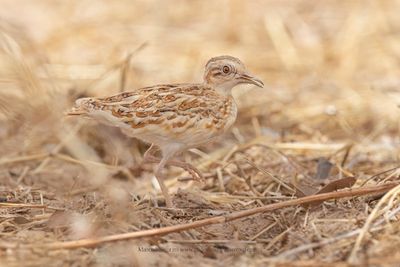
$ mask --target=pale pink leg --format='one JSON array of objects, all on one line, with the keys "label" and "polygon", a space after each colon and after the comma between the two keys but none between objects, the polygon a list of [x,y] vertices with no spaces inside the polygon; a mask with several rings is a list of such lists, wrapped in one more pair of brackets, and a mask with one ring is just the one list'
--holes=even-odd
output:
[{"label": "pale pink leg", "polygon": [[157,151],[157,149],[154,144],[151,144],[151,145],[148,150],[144,153],[143,160],[144,162],[148,162],[148,158],[154,156],[153,153]]},{"label": "pale pink leg", "polygon": [[149,149],[145,152],[143,161],[150,163],[159,163],[156,170],[155,175],[159,184],[161,190],[166,202],[166,206],[170,208],[173,206],[172,201],[167,188],[164,183],[165,176],[162,173],[163,168],[167,165],[170,165],[182,168],[190,173],[194,180],[198,180],[204,182],[205,179],[199,170],[195,167],[188,163],[182,161],[174,160],[169,159],[175,154],[173,153],[168,154],[163,156],[162,160],[152,154],[158,149],[152,144]]},{"label": "pale pink leg", "polygon": [[[193,179],[201,182],[205,182],[205,179],[201,172],[195,167],[189,163],[177,160],[168,160],[165,165],[169,165],[178,167],[183,169],[187,171],[193,178]],[[151,145],[149,149],[145,152],[143,161],[145,162],[152,163],[160,163],[161,161],[162,160],[151,153],[156,151],[155,145]]]},{"label": "pale pink leg", "polygon": [[168,208],[172,208],[173,206],[171,198],[168,192],[168,188],[165,186],[164,181],[164,176],[162,173],[162,171],[165,165],[168,160],[168,157],[166,157],[162,159],[157,167],[155,174],[156,177],[163,195],[165,199],[166,205]]}]

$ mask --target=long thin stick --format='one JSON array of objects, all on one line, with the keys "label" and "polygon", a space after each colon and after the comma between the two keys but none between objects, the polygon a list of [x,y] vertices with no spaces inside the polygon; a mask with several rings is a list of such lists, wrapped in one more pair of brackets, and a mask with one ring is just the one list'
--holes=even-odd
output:
[{"label": "long thin stick", "polygon": [[20,203],[19,203],[1,202],[0,203],[0,208],[41,208],[39,209],[47,208],[47,205],[39,204]]},{"label": "long thin stick", "polygon": [[[298,205],[310,203],[317,201],[324,201],[334,199],[367,195],[376,195],[386,193],[391,189],[398,185],[398,183],[390,183],[372,187],[365,187],[314,195],[299,198],[255,208],[236,212],[223,216],[218,216],[189,223],[148,230],[124,233],[95,238],[84,239],[73,241],[57,242],[40,245],[52,250],[61,249],[74,249],[84,247],[91,247],[110,242],[164,235],[175,232],[178,232],[214,224],[220,224],[261,213]],[[23,246],[15,246],[15,248],[21,247]],[[36,248],[39,245],[35,245]]]}]

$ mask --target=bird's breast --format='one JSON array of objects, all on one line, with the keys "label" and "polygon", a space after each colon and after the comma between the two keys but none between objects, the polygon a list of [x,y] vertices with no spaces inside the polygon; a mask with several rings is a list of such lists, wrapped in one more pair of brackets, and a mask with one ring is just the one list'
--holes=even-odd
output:
[{"label": "bird's breast", "polygon": [[237,116],[237,105],[232,96],[230,96],[228,100],[226,102],[224,106],[224,112],[223,112],[225,119],[224,132],[230,129],[233,125],[236,120]]}]

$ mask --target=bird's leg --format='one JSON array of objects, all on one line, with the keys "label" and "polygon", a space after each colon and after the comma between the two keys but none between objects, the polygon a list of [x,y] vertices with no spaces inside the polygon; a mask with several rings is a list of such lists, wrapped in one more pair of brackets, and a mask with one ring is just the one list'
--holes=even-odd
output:
[{"label": "bird's leg", "polygon": [[[198,181],[205,182],[205,179],[201,172],[195,167],[191,164],[183,161],[175,160],[167,160],[169,161],[165,164],[181,168],[188,172],[193,178],[194,179]],[[145,152],[143,159],[144,162],[153,163],[160,163],[161,159],[153,155],[153,153],[158,149],[152,144],[149,149]]]},{"label": "bird's leg", "polygon": [[[153,154],[157,149],[154,144],[151,144],[151,145],[148,150],[144,153],[143,160],[143,162],[153,162],[155,161],[151,159],[155,158],[155,156]],[[155,163],[159,163],[161,160],[157,158],[159,160]]]},{"label": "bird's leg", "polygon": [[174,166],[179,167],[187,171],[193,178],[194,179],[200,182],[205,182],[205,179],[201,172],[194,166],[192,164],[182,161],[175,160],[171,160],[166,164]]},{"label": "bird's leg", "polygon": [[[201,182],[205,182],[205,179],[201,172],[195,167],[191,164],[183,161],[175,160],[167,160],[169,161],[165,164],[168,165],[178,167],[183,169],[189,173],[193,178],[193,179]],[[146,160],[146,162],[151,163],[160,163],[161,159],[152,155],[147,155]]]},{"label": "bird's leg", "polygon": [[168,156],[164,156],[159,163],[156,170],[155,175],[159,184],[160,188],[165,199],[166,205],[168,208],[172,208],[173,206],[171,198],[168,192],[168,190],[164,183],[164,176],[162,173],[162,171],[168,161],[169,157]]}]

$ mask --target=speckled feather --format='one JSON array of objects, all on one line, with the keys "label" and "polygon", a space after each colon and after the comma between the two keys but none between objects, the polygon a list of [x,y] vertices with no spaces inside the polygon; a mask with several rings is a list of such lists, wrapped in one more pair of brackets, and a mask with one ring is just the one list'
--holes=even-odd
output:
[{"label": "speckled feather", "polygon": [[150,143],[153,143],[161,147],[172,142],[181,144],[185,147],[192,147],[208,142],[215,137],[223,133],[232,126],[236,118],[237,108],[232,96],[221,95],[211,87],[203,84],[170,84],[141,88],[131,92],[126,92],[104,98],[87,98],[79,99],[73,112],[81,112],[97,119],[104,123],[119,127],[129,136],[136,137]]}]

